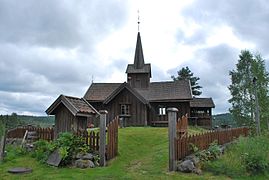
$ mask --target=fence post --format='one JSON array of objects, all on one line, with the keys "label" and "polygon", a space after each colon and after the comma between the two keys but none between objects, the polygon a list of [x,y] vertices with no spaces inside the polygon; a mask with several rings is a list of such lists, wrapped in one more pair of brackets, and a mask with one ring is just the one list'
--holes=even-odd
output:
[{"label": "fence post", "polygon": [[177,115],[178,109],[176,108],[169,108],[167,109],[168,113],[168,123],[169,127],[168,131],[169,139],[169,171],[175,171],[176,169],[176,164],[175,153],[176,148],[175,147],[176,129],[176,125]]},{"label": "fence post", "polygon": [[105,110],[101,110],[100,113],[100,141],[99,152],[100,162],[100,166],[105,166],[106,164],[105,154],[106,150],[106,117],[108,112]]},{"label": "fence post", "polygon": [[2,162],[4,158],[5,152],[5,145],[6,141],[7,129],[6,124],[8,120],[8,115],[6,119],[6,121],[3,117],[2,119],[2,114],[1,116],[0,123],[2,123],[3,127],[0,127],[1,128],[3,129],[0,132],[2,131],[2,134],[0,134],[0,162]]}]

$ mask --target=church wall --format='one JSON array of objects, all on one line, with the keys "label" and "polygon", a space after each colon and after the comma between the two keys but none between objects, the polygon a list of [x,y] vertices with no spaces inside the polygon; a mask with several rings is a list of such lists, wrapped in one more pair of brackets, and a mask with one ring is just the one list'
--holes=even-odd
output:
[{"label": "church wall", "polygon": [[150,78],[148,73],[141,73],[139,74],[130,74],[126,75],[129,77],[127,77],[128,81],[127,79],[128,83],[132,86],[130,87],[137,88],[148,88],[150,82]]},{"label": "church wall", "polygon": [[[146,124],[147,120],[147,108],[145,104],[144,104],[131,93],[126,89],[124,89],[109,103],[105,106],[105,108],[108,112],[108,119],[111,120],[118,115],[124,117],[126,120],[126,125],[129,126],[143,126]],[[122,115],[121,112],[121,105],[125,105],[129,106],[129,115]]]}]

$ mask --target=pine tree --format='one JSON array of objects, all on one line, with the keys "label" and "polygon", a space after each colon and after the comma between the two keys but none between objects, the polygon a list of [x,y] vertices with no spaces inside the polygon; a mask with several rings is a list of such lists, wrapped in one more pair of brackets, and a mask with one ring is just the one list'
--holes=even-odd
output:
[{"label": "pine tree", "polygon": [[188,67],[189,66],[184,67],[176,73],[179,75],[177,77],[173,76],[170,77],[175,81],[178,80],[190,80],[192,90],[192,94],[195,96],[198,96],[202,94],[201,90],[199,89],[203,88],[198,84],[198,82],[200,79],[199,77],[195,77],[191,71]]},{"label": "pine tree", "polygon": [[[267,70],[266,72],[265,63],[260,54],[253,56],[251,52],[247,50],[243,50],[239,56],[239,59],[235,70],[230,71],[230,73],[232,84],[228,87],[231,93],[232,98],[228,100],[231,104],[233,106],[229,109],[234,118],[239,126],[242,125],[251,125],[254,121],[255,101],[254,92],[255,87],[256,88],[259,100],[260,114],[261,123],[263,127],[266,125],[267,118],[269,117],[268,110],[269,107],[268,91],[269,76]],[[254,88],[253,80],[255,76],[258,79]]]}]

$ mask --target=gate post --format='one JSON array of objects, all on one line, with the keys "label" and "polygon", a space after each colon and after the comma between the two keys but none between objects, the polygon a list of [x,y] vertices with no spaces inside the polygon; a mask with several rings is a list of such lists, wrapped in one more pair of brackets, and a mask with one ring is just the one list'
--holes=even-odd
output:
[{"label": "gate post", "polygon": [[100,113],[100,141],[99,152],[100,162],[100,166],[105,166],[106,164],[105,154],[106,152],[106,121],[107,113],[109,113],[105,110],[101,110]]},{"label": "gate post", "polygon": [[0,128],[2,128],[2,130],[0,130],[1,133],[2,131],[2,134],[0,134],[0,161],[1,163],[4,159],[5,153],[5,146],[7,133],[6,124],[8,120],[8,115],[5,120],[4,118],[1,114],[0,120],[0,124],[1,122],[3,127],[1,127]]},{"label": "gate post", "polygon": [[178,109],[176,108],[169,108],[167,109],[168,113],[168,125],[169,147],[169,171],[175,171],[176,169],[175,149],[175,145],[176,131],[176,122]]}]

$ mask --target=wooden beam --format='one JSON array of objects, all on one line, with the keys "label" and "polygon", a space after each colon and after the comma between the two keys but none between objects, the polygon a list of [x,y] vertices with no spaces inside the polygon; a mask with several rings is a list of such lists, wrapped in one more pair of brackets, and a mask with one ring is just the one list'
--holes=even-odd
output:
[{"label": "wooden beam", "polygon": [[109,113],[105,110],[101,110],[100,113],[100,133],[99,131],[100,139],[99,153],[100,161],[100,166],[105,166],[106,164],[105,151],[106,153],[106,121],[107,113]]},{"label": "wooden beam", "polygon": [[169,108],[167,109],[168,113],[168,122],[169,140],[169,171],[176,171],[176,165],[175,152],[175,148],[176,130],[176,125],[177,115],[178,109],[176,108]]}]

